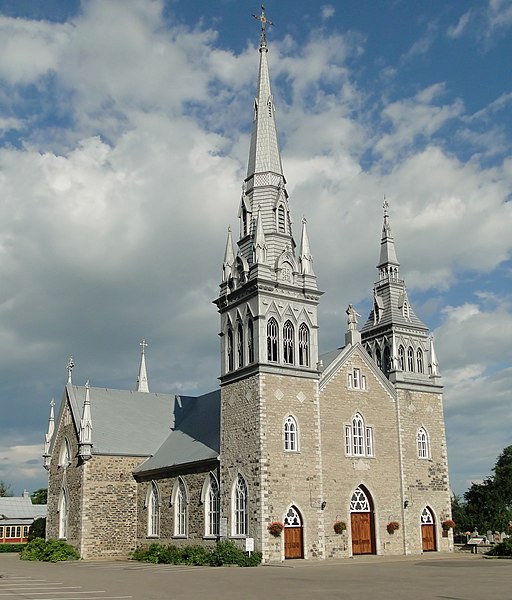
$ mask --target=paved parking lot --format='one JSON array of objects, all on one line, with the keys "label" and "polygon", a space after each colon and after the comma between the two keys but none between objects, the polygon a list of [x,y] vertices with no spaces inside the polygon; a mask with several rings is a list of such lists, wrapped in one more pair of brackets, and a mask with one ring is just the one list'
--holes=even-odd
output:
[{"label": "paved parking lot", "polygon": [[74,562],[53,564],[20,561],[16,555],[0,555],[0,599],[19,600],[154,600],[184,599],[189,600],[229,600],[243,598],[247,600],[312,600],[371,598],[382,600],[480,600],[484,598],[498,598],[502,600],[512,600],[512,560],[490,560],[478,555],[459,554],[449,555],[430,554],[423,557],[362,557],[331,562],[290,561],[279,565],[243,569],[235,567],[218,568],[144,564],[129,561],[107,562]]}]

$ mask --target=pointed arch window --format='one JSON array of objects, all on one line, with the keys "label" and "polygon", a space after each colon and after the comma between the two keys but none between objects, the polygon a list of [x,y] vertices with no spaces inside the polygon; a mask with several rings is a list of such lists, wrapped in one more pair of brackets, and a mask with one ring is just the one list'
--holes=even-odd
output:
[{"label": "pointed arch window", "polygon": [[228,372],[234,370],[234,350],[233,331],[230,325],[227,332],[227,368]]},{"label": "pointed arch window", "polygon": [[151,482],[148,490],[147,505],[148,510],[147,527],[147,537],[158,537],[160,534],[160,498],[158,486],[155,482]]},{"label": "pointed arch window", "polygon": [[423,352],[421,348],[418,348],[416,354],[416,362],[417,372],[420,373],[424,373],[424,367]]},{"label": "pointed arch window", "polygon": [[276,319],[272,316],[267,323],[267,357],[268,361],[273,362],[278,362],[278,342],[279,344],[278,325]]},{"label": "pointed arch window", "polygon": [[365,425],[364,417],[358,412],[354,414],[351,424],[345,425],[345,450],[347,456],[374,456],[373,441],[373,427]]},{"label": "pointed arch window", "polygon": [[354,492],[351,499],[350,506],[350,512],[371,512],[371,505],[368,497],[362,488],[358,487]]},{"label": "pointed arch window", "polygon": [[286,418],[284,425],[284,450],[288,452],[297,452],[299,448],[298,447],[298,429],[296,420],[291,415]]},{"label": "pointed arch window", "polygon": [[302,323],[299,328],[299,365],[302,366],[309,367],[310,363],[309,344],[310,346],[309,333],[309,329],[305,323]]},{"label": "pointed arch window", "polygon": [[285,208],[281,203],[278,207],[277,212],[277,226],[278,232],[282,233],[286,233],[286,213]]},{"label": "pointed arch window", "polygon": [[232,500],[232,512],[233,516],[232,523],[232,527],[233,535],[240,536],[246,536],[248,531],[248,501],[247,486],[243,477],[239,474],[234,486]]},{"label": "pointed arch window", "polygon": [[71,445],[68,438],[64,436],[61,446],[59,456],[59,466],[66,467],[70,465],[71,461]]},{"label": "pointed arch window", "polygon": [[241,216],[242,220],[242,235],[243,237],[247,235],[248,233],[248,212],[245,206],[242,206]]},{"label": "pointed arch window", "polygon": [[382,361],[381,352],[379,348],[376,348],[375,354],[375,358],[377,366],[382,370]]},{"label": "pointed arch window", "polygon": [[254,352],[254,326],[253,321],[251,318],[248,320],[247,335],[247,340],[248,362],[249,364],[253,363],[255,359]]},{"label": "pointed arch window", "polygon": [[425,459],[430,459],[430,452],[429,439],[428,434],[425,428],[421,427],[417,433],[417,446],[418,458]]},{"label": "pointed arch window", "polygon": [[408,371],[413,372],[414,372],[414,353],[413,348],[409,345],[407,352]]},{"label": "pointed arch window", "polygon": [[405,369],[405,349],[403,345],[400,345],[398,349],[398,356],[399,366],[400,370],[404,371]]},{"label": "pointed arch window", "polygon": [[219,485],[215,474],[211,472],[208,476],[208,485],[205,497],[205,536],[219,536],[220,511],[220,494]]},{"label": "pointed arch window", "polygon": [[383,358],[384,373],[388,375],[391,369],[391,361],[390,350],[388,345],[386,345],[384,349]]},{"label": "pointed arch window", "polygon": [[421,515],[421,524],[424,525],[432,525],[434,524],[434,520],[432,512],[430,511],[428,507],[425,507],[422,512]]},{"label": "pointed arch window", "polygon": [[290,320],[285,322],[283,329],[283,357],[286,364],[294,364],[294,327]]},{"label": "pointed arch window", "polygon": [[407,300],[404,300],[402,308],[403,313],[403,317],[408,320],[410,319],[410,313],[409,304]]},{"label": "pointed arch window", "polygon": [[237,328],[237,368],[243,367],[244,363],[244,339],[243,326],[241,322],[239,322]]},{"label": "pointed arch window", "polygon": [[60,494],[58,506],[59,516],[59,539],[66,539],[68,534],[68,515],[69,511],[68,496],[67,491],[63,487]]},{"label": "pointed arch window", "polygon": [[185,484],[181,477],[178,477],[174,489],[174,537],[187,537],[188,513],[188,498]]}]

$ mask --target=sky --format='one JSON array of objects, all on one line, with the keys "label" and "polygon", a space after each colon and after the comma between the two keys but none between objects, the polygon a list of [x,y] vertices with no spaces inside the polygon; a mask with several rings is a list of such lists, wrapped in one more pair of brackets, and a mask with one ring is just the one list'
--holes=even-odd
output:
[{"label": "sky", "polygon": [[[74,356],[74,384],[127,389],[135,388],[142,338],[147,340],[146,358],[151,392],[197,395],[217,388],[219,371],[219,317],[212,302],[217,296],[228,224],[238,232],[237,215],[242,182],[245,176],[259,56],[259,3],[254,0],[0,0],[0,346],[3,350],[0,365],[0,478],[17,494],[47,486],[41,457],[51,398],[61,403],[69,356]],[[366,320],[379,256],[383,200],[386,196],[399,260],[414,310],[433,332],[442,375],[451,485],[456,494],[489,475],[502,449],[512,443],[512,117],[512,0],[378,0],[319,1],[267,0],[266,16],[276,24],[268,30],[269,59],[280,144],[296,239],[300,238],[300,220],[306,216],[318,285],[325,293],[319,307],[321,353],[343,345],[347,305],[351,302]]]}]

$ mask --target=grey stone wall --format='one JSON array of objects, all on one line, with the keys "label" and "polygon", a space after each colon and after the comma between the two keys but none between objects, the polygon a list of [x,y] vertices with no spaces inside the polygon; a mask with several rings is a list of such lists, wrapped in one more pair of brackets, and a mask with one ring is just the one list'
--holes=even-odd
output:
[{"label": "grey stone wall", "polygon": [[[205,535],[205,506],[202,499],[203,486],[208,479],[211,471],[215,472],[218,479],[218,462],[216,461],[189,472],[183,471],[180,475],[186,487],[188,501],[187,508],[188,517],[187,524],[187,535],[183,537],[175,536],[175,507],[173,503],[173,491],[178,478],[177,474],[169,476],[140,477],[137,486],[137,546],[144,546],[154,542],[165,545],[172,544],[179,546],[194,544],[210,546],[215,544],[216,539]],[[147,494],[153,480],[157,486],[160,499],[160,535],[156,537],[148,537],[148,509],[146,505]]]},{"label": "grey stone wall", "polygon": [[[399,389],[398,394],[404,474],[404,500],[407,500],[406,519],[407,536],[406,543],[406,552],[411,553],[421,552],[421,542],[420,519],[422,510],[426,506],[430,507],[435,517],[437,548],[443,551],[453,551],[453,537],[451,531],[447,537],[442,535],[441,521],[451,518],[451,507],[445,427],[442,394],[435,390],[431,393],[406,389]],[[418,458],[417,445],[417,432],[420,427],[424,427],[428,433],[429,438],[430,456],[427,460]]]}]

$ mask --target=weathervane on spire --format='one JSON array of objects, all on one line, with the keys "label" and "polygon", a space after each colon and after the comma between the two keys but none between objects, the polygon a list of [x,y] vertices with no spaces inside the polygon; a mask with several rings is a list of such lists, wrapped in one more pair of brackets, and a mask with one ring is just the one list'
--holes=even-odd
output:
[{"label": "weathervane on spire", "polygon": [[261,35],[260,48],[266,48],[266,25],[274,25],[274,23],[266,18],[265,13],[265,8],[262,2],[261,9],[261,15],[252,14],[253,17],[260,21],[261,25]]}]

